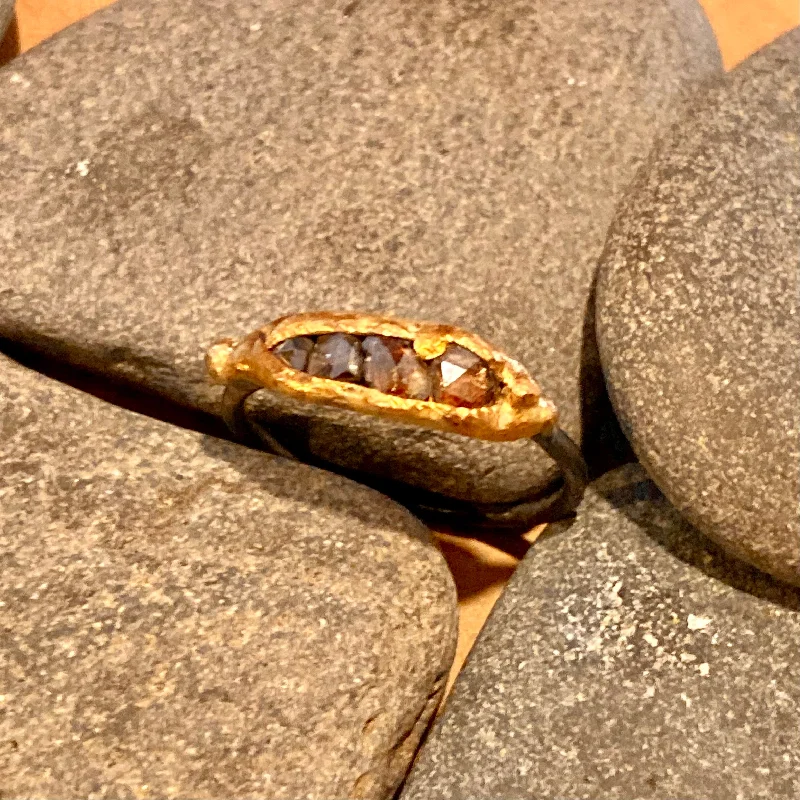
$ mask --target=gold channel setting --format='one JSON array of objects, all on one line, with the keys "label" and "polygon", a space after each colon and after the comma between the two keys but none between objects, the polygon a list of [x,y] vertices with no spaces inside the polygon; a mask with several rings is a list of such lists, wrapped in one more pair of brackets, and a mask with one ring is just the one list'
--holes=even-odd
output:
[{"label": "gold channel setting", "polygon": [[321,312],[286,316],[258,329],[240,341],[227,339],[212,346],[205,357],[212,380],[224,384],[267,389],[305,401],[330,405],[486,440],[509,441],[551,431],[558,421],[555,406],[541,396],[539,387],[522,366],[475,335],[452,326],[403,320],[368,314]]}]

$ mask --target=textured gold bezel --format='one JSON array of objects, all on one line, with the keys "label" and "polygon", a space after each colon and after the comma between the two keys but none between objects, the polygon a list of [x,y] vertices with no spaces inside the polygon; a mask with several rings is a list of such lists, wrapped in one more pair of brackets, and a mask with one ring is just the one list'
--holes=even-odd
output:
[{"label": "textured gold bezel", "polygon": [[[245,383],[269,389],[305,401],[351,409],[366,414],[414,423],[434,429],[492,441],[507,441],[530,437],[553,428],[557,422],[557,411],[551,402],[543,398],[537,384],[519,363],[493,348],[480,337],[452,326],[404,320],[370,314],[320,312],[293,315],[281,318],[255,331],[239,341],[225,340],[212,346],[206,356],[208,371],[214,381],[221,384]],[[415,400],[387,394],[366,386],[312,376],[293,369],[270,351],[283,340],[297,336],[322,334],[335,332],[363,335],[375,334],[410,339],[418,356],[427,361],[442,354],[449,343],[459,344],[484,359],[502,384],[494,404],[477,408],[457,407],[432,401]]]}]

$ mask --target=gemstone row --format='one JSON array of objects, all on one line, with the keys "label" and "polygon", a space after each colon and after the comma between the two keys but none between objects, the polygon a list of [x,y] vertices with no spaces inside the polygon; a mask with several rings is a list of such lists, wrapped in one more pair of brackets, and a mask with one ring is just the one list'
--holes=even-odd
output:
[{"label": "gemstone row", "polygon": [[470,350],[450,342],[442,355],[426,362],[415,353],[412,341],[402,338],[374,335],[360,336],[344,333],[333,333],[314,336],[299,336],[285,340],[273,348],[273,352],[292,368],[313,376],[368,386],[384,393],[419,400],[430,400],[455,406],[475,408],[492,404],[499,387],[496,377],[485,361]]}]

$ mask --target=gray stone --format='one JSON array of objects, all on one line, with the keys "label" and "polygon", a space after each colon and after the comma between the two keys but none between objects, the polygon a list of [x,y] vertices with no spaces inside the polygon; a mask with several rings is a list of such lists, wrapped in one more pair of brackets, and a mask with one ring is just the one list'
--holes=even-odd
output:
[{"label": "gray stone", "polygon": [[[720,69],[715,41],[695,1],[600,0],[590,7],[561,0],[468,0],[419,6],[398,0],[376,3],[319,0],[266,4],[261,0],[178,3],[163,0],[120,1],[47,42],[0,78],[0,107],[7,146],[0,151],[0,183],[6,210],[0,223],[4,268],[0,281],[0,334],[158,394],[182,406],[216,411],[220,390],[206,381],[201,354],[223,336],[240,336],[282,314],[323,308],[367,310],[454,324],[473,330],[527,365],[561,409],[564,426],[576,437],[583,431],[591,453],[607,454],[618,442],[610,436],[591,324],[583,325],[595,267],[617,201],[658,133],[674,118],[682,91]],[[315,412],[306,428],[314,448],[322,457],[474,499],[507,499],[553,478],[552,463],[533,446],[484,443],[332,412]],[[280,403],[276,411],[298,419],[304,410]]]},{"label": "gray stone", "polygon": [[551,798],[621,800],[796,800],[800,788],[800,592],[731,557],[689,525],[661,495],[637,464],[607,474],[591,489],[573,526],[564,525],[535,543],[515,573],[482,632],[442,716],[422,750],[402,798],[406,800],[496,800],[500,798]]},{"label": "gray stone", "polygon": [[0,639],[0,770],[3,797],[114,798],[152,797],[207,798],[389,797],[404,774],[436,704],[453,655],[456,630],[456,598],[449,571],[427,533],[410,514],[381,495],[330,474],[187,431],[115,407],[25,369],[4,358],[0,362]]},{"label": "gray stone", "polygon": [[14,10],[14,0],[0,0],[0,38],[1,40],[12,18]]},{"label": "gray stone", "polygon": [[732,552],[783,579],[800,584],[800,319],[797,290],[799,242],[796,210],[800,202],[800,146],[798,142],[800,30],[794,30],[731,72],[724,83],[699,95],[694,111],[661,147],[634,186],[610,236],[598,288],[598,336],[612,400],[638,457],[665,494],[693,523]]}]

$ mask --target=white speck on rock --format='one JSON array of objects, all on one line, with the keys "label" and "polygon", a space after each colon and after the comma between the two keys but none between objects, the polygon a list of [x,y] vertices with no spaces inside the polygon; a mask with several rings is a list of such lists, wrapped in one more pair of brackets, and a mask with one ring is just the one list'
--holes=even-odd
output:
[{"label": "white speck on rock", "polygon": [[685,704],[687,708],[691,707],[692,703],[691,699],[684,693],[680,694],[680,698]]},{"label": "white speck on rock", "polygon": [[262,26],[260,22],[257,22],[250,24],[249,29],[252,32],[256,32],[260,31]]},{"label": "white speck on rock", "polygon": [[659,643],[656,637],[650,633],[645,633],[643,636],[644,641],[648,643],[651,647],[657,647]]},{"label": "white speck on rock", "polygon": [[87,158],[82,160],[78,161],[75,167],[76,172],[82,177],[86,177],[89,173],[89,169],[90,159]]},{"label": "white speck on rock", "polygon": [[703,663],[699,665],[698,669],[701,676],[704,677],[708,676],[710,668],[708,663]]},{"label": "white speck on rock", "polygon": [[697,630],[701,630],[707,627],[712,621],[709,617],[696,616],[693,614],[689,614],[687,620],[688,629],[693,631]]},{"label": "white speck on rock", "polygon": [[596,652],[602,649],[603,643],[603,638],[599,635],[595,635],[587,642],[586,647],[586,652]]}]

